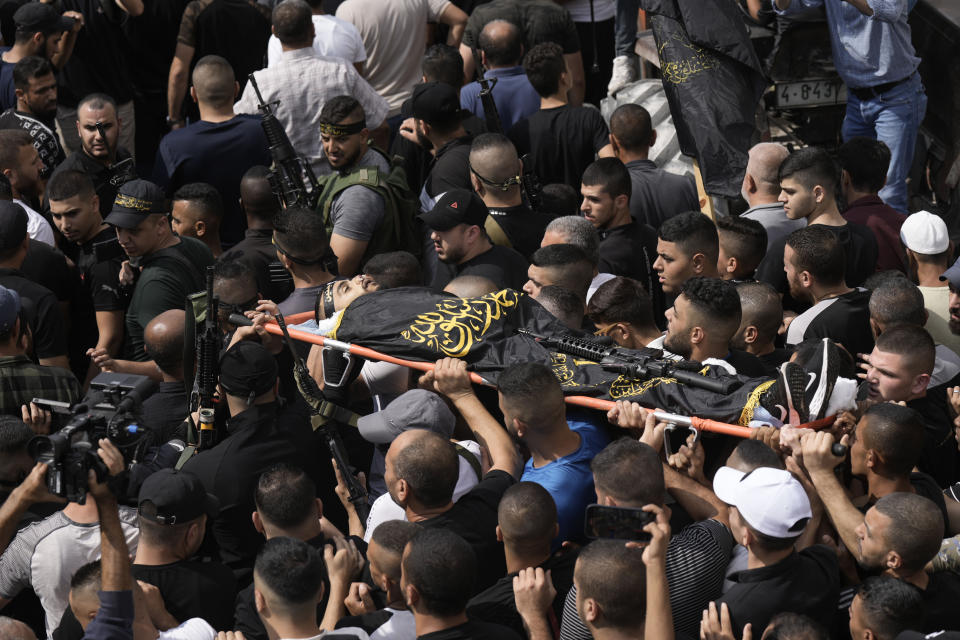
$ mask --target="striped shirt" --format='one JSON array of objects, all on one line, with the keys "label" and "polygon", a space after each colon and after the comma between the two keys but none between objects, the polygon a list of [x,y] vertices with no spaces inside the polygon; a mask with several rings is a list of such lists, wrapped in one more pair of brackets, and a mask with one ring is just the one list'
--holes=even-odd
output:
[{"label": "striped shirt", "polygon": [[[726,568],[735,542],[728,527],[713,519],[689,525],[671,538],[666,557],[666,568],[675,632],[678,638],[699,637],[699,625],[703,611],[711,601],[720,596]],[[565,601],[561,627],[560,640],[590,640],[592,636],[578,615],[576,607],[576,585],[568,593]]]},{"label": "striped shirt", "polygon": [[[101,537],[99,523],[77,523],[68,518],[62,510],[44,519],[31,524],[20,531],[0,558],[0,597],[11,600],[24,589],[33,588],[45,611],[48,638],[57,627],[68,604],[69,587],[72,576],[80,567],[100,557]],[[121,523],[131,555],[135,554],[139,533],[136,510],[121,506],[119,511]]]}]

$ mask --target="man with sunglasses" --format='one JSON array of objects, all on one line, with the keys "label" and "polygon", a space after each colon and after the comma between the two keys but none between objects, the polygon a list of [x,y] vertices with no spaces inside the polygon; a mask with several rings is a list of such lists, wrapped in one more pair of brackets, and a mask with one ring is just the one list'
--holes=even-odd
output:
[{"label": "man with sunglasses", "polygon": [[528,260],[539,247],[546,228],[554,216],[533,211],[522,201],[522,179],[523,167],[513,143],[504,135],[497,133],[487,133],[479,136],[472,142],[469,158],[470,181],[473,189],[488,207],[489,215],[485,227],[493,243],[515,249]]}]

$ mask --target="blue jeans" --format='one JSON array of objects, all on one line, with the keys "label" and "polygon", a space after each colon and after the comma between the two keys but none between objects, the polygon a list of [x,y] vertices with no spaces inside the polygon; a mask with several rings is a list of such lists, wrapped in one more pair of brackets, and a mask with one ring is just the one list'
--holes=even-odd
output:
[{"label": "blue jeans", "polygon": [[906,180],[913,160],[918,130],[926,112],[927,98],[919,74],[915,72],[911,77],[883,94],[862,101],[849,91],[845,118],[842,127],[842,136],[844,141],[853,137],[862,136],[880,140],[888,146],[891,152],[891,160],[887,175],[887,183],[879,194],[886,204],[903,213],[908,213],[908,198]]},{"label": "blue jeans", "polygon": [[617,0],[615,19],[616,24],[615,39],[615,56],[635,55],[635,44],[637,36],[637,24],[639,8],[639,0]]}]

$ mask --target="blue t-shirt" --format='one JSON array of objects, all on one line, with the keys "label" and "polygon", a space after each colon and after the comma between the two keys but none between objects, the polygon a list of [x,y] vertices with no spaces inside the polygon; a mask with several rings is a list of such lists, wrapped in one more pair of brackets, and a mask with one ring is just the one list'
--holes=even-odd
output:
[{"label": "blue t-shirt", "polygon": [[[517,121],[532,114],[540,109],[540,97],[530,82],[522,66],[494,69],[486,72],[485,77],[497,80],[493,90],[493,97],[504,133],[509,131]],[[461,108],[469,110],[480,119],[484,119],[485,114],[480,93],[481,88],[479,82],[474,81],[461,88]]]},{"label": "blue t-shirt", "polygon": [[[13,77],[13,71],[15,64],[5,62],[0,57],[0,111],[4,111],[10,108],[16,108],[16,98]],[[10,50],[11,46],[0,47],[0,55]]]},{"label": "blue t-shirt", "polygon": [[609,442],[609,438],[603,429],[592,423],[571,419],[567,419],[569,427],[579,435],[581,440],[580,447],[569,455],[558,459],[538,468],[534,468],[532,458],[526,462],[521,480],[534,482],[544,487],[555,500],[558,512],[559,534],[554,543],[555,547],[565,540],[580,541],[584,540],[584,514],[586,506],[596,501],[594,485],[590,462]]},{"label": "blue t-shirt", "polygon": [[245,218],[239,204],[239,186],[242,176],[254,165],[271,165],[271,156],[259,115],[239,115],[227,121],[216,123],[201,120],[164,136],[159,146],[154,167],[153,181],[166,190],[169,196],[186,183],[204,182],[215,186],[223,197],[224,213],[220,229],[221,241],[228,245],[235,244],[243,239],[246,226]]}]

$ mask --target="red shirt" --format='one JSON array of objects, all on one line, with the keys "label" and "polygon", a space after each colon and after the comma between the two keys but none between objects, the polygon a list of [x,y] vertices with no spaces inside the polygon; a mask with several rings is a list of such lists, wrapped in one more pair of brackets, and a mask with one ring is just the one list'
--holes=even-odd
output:
[{"label": "red shirt", "polygon": [[878,249],[876,271],[893,270],[906,272],[906,260],[900,237],[900,228],[907,217],[885,204],[878,196],[866,196],[849,203],[847,209],[842,214],[847,221],[865,225],[873,231],[877,241]]}]

